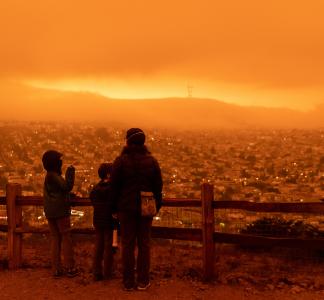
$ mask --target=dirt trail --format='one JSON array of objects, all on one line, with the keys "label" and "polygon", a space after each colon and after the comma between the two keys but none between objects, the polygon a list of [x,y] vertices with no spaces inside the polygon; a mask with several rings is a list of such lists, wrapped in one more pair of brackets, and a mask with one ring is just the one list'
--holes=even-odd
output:
[{"label": "dirt trail", "polygon": [[76,299],[80,300],[87,299],[142,299],[208,299],[255,300],[266,299],[295,300],[299,299],[320,300],[324,299],[324,291],[311,292],[307,291],[296,294],[291,291],[261,291],[251,288],[236,287],[218,284],[204,284],[197,282],[193,282],[186,280],[172,279],[153,281],[152,285],[148,291],[139,291],[127,292],[123,291],[121,287],[120,278],[116,278],[109,281],[97,282],[86,281],[82,276],[71,279],[67,278],[55,279],[52,278],[48,269],[27,269],[16,271],[0,271],[0,296],[2,300],[11,299],[56,299]]},{"label": "dirt trail", "polygon": [[75,237],[75,244],[76,260],[82,272],[78,277],[72,279],[64,277],[56,280],[51,276],[49,256],[49,245],[46,237],[26,236],[23,243],[23,268],[16,271],[8,271],[7,266],[7,250],[5,238],[0,239],[0,299],[56,299],[120,299],[180,299],[259,300],[264,299],[279,300],[324,300],[324,275],[322,271],[324,267],[323,258],[316,259],[312,254],[295,252],[273,251],[252,251],[230,246],[221,246],[216,249],[217,256],[215,262],[215,280],[208,285],[201,282],[201,247],[194,244],[184,245],[180,243],[154,240],[152,250],[151,280],[152,284],[148,291],[123,292],[121,282],[120,252],[115,256],[115,277],[109,281],[93,282],[91,274],[91,267],[93,244],[92,237]]}]

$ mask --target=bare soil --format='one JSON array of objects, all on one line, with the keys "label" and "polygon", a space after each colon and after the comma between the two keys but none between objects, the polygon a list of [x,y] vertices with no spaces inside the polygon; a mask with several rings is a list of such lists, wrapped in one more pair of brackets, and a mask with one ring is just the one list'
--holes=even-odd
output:
[{"label": "bare soil", "polygon": [[215,262],[216,275],[213,281],[209,283],[202,283],[201,252],[200,244],[154,240],[152,249],[151,286],[147,291],[140,291],[126,292],[122,290],[120,268],[120,253],[116,254],[115,275],[113,279],[99,282],[94,282],[91,275],[92,237],[75,236],[75,245],[76,259],[82,274],[74,278],[66,278],[54,279],[51,274],[49,258],[49,244],[46,236],[41,237],[32,235],[24,237],[23,250],[23,267],[16,271],[8,271],[7,266],[6,239],[0,236],[0,299],[106,299],[223,299],[240,300],[249,299],[253,300],[266,299],[294,300],[298,299],[324,300],[324,278],[323,269],[324,265],[320,253],[308,253],[282,249],[266,249],[252,250],[223,245],[216,248],[217,256]]}]

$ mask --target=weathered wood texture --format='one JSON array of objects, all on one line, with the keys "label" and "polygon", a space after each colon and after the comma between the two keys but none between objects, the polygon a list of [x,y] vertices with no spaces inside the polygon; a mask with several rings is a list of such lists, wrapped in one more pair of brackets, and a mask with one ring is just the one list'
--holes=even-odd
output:
[{"label": "weathered wood texture", "polygon": [[[214,268],[215,243],[227,243],[255,247],[281,247],[315,249],[324,249],[324,239],[279,238],[275,238],[258,236],[214,232],[214,210],[223,209],[232,209],[249,211],[253,212],[284,213],[301,213],[324,214],[324,202],[300,203],[258,203],[246,201],[214,201],[213,186],[209,184],[203,184],[201,190],[201,199],[163,198],[163,206],[168,207],[194,207],[201,208],[202,214],[202,229],[180,228],[160,227],[154,226],[152,229],[152,237],[156,238],[173,239],[202,242],[203,246],[203,273],[205,281],[213,278]],[[22,251],[22,234],[27,233],[32,233],[49,234],[48,228],[22,228],[22,206],[43,206],[43,198],[40,196],[21,196],[21,186],[17,184],[7,184],[7,197],[0,197],[0,205],[7,205],[8,225],[0,225],[0,231],[8,232],[8,245],[9,267],[12,269],[18,268],[21,263]],[[82,198],[76,197],[71,199],[71,206],[91,206],[91,201],[87,198]],[[73,228],[72,232],[76,234],[90,234],[94,233],[93,228]]]},{"label": "weathered wood texture", "polygon": [[[166,198],[164,199],[163,200],[163,206],[170,207],[201,207],[201,200],[199,199],[193,199],[171,198]],[[40,196],[19,196],[16,201],[17,205],[26,206],[30,205],[33,206],[42,206],[43,204],[43,198]],[[91,206],[91,202],[89,198],[88,198],[74,197],[76,198],[71,198],[71,205],[74,206]]]},{"label": "weathered wood texture", "polygon": [[[270,212],[293,213],[301,213],[324,214],[324,202],[282,203],[261,203],[246,201],[213,201],[213,209],[234,209],[250,211],[255,212]],[[163,201],[163,206],[168,207],[201,207],[201,200],[197,199],[166,198]],[[17,196],[17,205],[22,205],[43,206],[43,200],[41,196]],[[71,206],[91,206],[90,198],[83,198],[77,197],[71,199]],[[0,205],[1,203],[5,204],[7,202],[2,198],[0,198]]]},{"label": "weathered wood texture", "polygon": [[206,183],[201,186],[202,210],[202,230],[203,252],[203,275],[205,282],[213,278],[214,268],[214,258],[215,246],[213,238],[214,228],[214,213],[213,204],[214,196],[213,185],[212,185]]},{"label": "weathered wood texture", "polygon": [[16,232],[16,228],[22,226],[22,210],[21,206],[16,206],[16,197],[21,195],[22,190],[20,185],[16,184],[7,184],[6,188],[7,204],[7,214],[8,220],[7,218],[8,226],[8,251],[9,269],[15,269],[19,268],[21,264],[22,242],[22,235]]},{"label": "weathered wood texture", "polygon": [[250,211],[257,212],[270,212],[293,213],[305,213],[320,214],[324,214],[324,202],[318,202],[286,203],[259,203],[247,201],[214,201],[213,205],[214,209],[234,209]]},{"label": "weathered wood texture", "polygon": [[[152,238],[173,239],[191,241],[197,241],[202,242],[202,229],[180,228],[175,228],[165,227],[153,226],[152,229]],[[28,233],[45,234],[49,234],[49,229],[46,227],[20,227],[15,230],[16,233],[24,234]],[[89,228],[72,228],[71,232],[75,234],[93,234],[95,229],[91,227]]]}]

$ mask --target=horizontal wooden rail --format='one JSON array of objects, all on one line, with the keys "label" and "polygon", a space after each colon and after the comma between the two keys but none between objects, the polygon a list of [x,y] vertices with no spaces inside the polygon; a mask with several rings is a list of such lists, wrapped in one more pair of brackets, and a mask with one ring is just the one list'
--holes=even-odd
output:
[{"label": "horizontal wooden rail", "polygon": [[[213,209],[231,209],[244,210],[254,212],[271,212],[294,213],[303,213],[324,214],[324,202],[305,202],[301,203],[297,202],[279,203],[262,203],[247,201],[213,201]],[[163,198],[163,206],[168,207],[201,207],[201,200],[197,199],[166,198]],[[43,206],[43,198],[40,196],[18,196],[16,202],[17,205],[22,206]],[[76,197],[71,199],[71,206],[92,206],[89,198]],[[0,198],[0,205],[1,203],[5,204],[5,199]]]},{"label": "horizontal wooden rail", "polygon": [[152,229],[152,237],[156,238],[171,239],[181,240],[192,241],[202,241],[202,230],[198,228],[177,228],[163,227],[153,226]]},{"label": "horizontal wooden rail", "polygon": [[[163,199],[163,206],[170,207],[201,207],[201,200],[199,199],[175,198],[167,198]],[[43,206],[43,198],[40,196],[18,196],[16,199],[16,205],[21,206]],[[72,206],[91,206],[91,202],[89,198],[85,198],[78,197],[74,198],[70,198],[72,199],[70,201]]]},{"label": "horizontal wooden rail", "polygon": [[[235,244],[248,247],[265,247],[263,248],[276,247],[295,248],[304,249],[324,249],[324,239],[314,238],[280,238],[259,236],[243,234],[237,234],[214,232],[213,237],[215,243],[220,243]],[[152,229],[152,237],[155,238],[172,239],[190,241],[196,241],[200,242],[202,239],[202,229],[182,228],[176,228],[153,226]],[[15,233],[20,234],[30,233],[41,234],[48,234],[49,232],[48,227],[20,227],[15,229]],[[93,234],[95,229],[91,228],[72,228],[72,233],[77,234]],[[7,232],[7,225],[0,225],[0,231]]]},{"label": "horizontal wooden rail", "polygon": [[[155,238],[171,239],[191,241],[202,241],[202,229],[180,228],[162,227],[156,226],[152,226],[152,237]],[[50,230],[46,227],[20,227],[15,229],[15,233],[20,234],[32,233],[41,234],[48,234]],[[92,227],[88,228],[71,228],[72,233],[79,234],[90,234],[94,233],[94,229]]]},{"label": "horizontal wooden rail", "polygon": [[242,246],[251,247],[262,247],[266,248],[275,247],[299,248],[308,249],[324,249],[324,239],[314,238],[315,239],[307,238],[279,238],[258,236],[242,234],[234,234],[228,233],[214,232],[214,242],[219,243],[238,244]]},{"label": "horizontal wooden rail", "polygon": [[250,211],[255,212],[270,212],[293,213],[305,213],[324,214],[324,202],[308,202],[298,203],[294,202],[282,203],[261,203],[246,201],[214,201],[213,204],[214,209],[234,209]]},{"label": "horizontal wooden rail", "polygon": [[190,199],[172,198],[164,198],[162,202],[163,207],[164,206],[171,207],[201,207],[202,201],[199,199]]}]

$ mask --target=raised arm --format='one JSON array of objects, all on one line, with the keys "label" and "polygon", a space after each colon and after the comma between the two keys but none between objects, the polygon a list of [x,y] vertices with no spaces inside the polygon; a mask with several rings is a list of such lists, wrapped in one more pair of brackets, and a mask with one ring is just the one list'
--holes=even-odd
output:
[{"label": "raised arm", "polygon": [[59,190],[63,192],[69,192],[73,189],[75,177],[75,169],[72,167],[68,167],[66,171],[65,178],[65,179],[61,176],[55,173],[49,174],[51,175],[47,177],[47,184],[49,185],[49,189],[51,189],[51,187],[56,190]]}]

